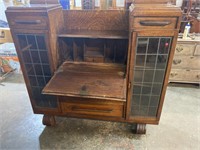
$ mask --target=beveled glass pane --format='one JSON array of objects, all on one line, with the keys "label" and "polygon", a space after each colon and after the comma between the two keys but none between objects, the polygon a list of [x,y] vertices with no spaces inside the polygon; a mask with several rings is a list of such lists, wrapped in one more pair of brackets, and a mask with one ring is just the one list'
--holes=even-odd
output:
[{"label": "beveled glass pane", "polygon": [[24,63],[32,63],[30,54],[28,50],[24,51],[23,50],[22,55]]},{"label": "beveled glass pane", "polygon": [[150,96],[148,96],[142,95],[141,98],[141,105],[144,106],[148,106],[149,104],[149,102]]},{"label": "beveled glass pane", "polygon": [[140,105],[140,95],[133,95],[132,98],[132,105]]},{"label": "beveled glass pane", "polygon": [[140,106],[140,114],[139,112],[140,116],[147,116],[148,114],[148,107],[142,106]]},{"label": "beveled glass pane", "polygon": [[156,69],[165,69],[167,62],[168,55],[158,55],[157,62]]},{"label": "beveled glass pane", "polygon": [[131,113],[132,115],[136,116],[140,115],[140,111],[139,106],[132,106]]},{"label": "beveled glass pane", "polygon": [[158,107],[159,102],[160,98],[160,96],[151,96],[150,101],[150,106],[153,107]]},{"label": "beveled glass pane", "polygon": [[152,84],[150,83],[143,83],[142,90],[142,94],[151,94],[151,90]]},{"label": "beveled glass pane", "polygon": [[162,88],[162,84],[158,84],[154,83],[152,89],[152,94],[155,95],[160,95],[161,93]]},{"label": "beveled glass pane", "polygon": [[136,62],[135,67],[139,67],[143,68],[145,63],[145,55],[136,55]]},{"label": "beveled glass pane", "polygon": [[161,38],[160,42],[159,53],[162,54],[168,54],[170,47],[170,38]]},{"label": "beveled glass pane", "polygon": [[42,50],[46,50],[46,46],[45,42],[46,44],[44,36],[36,36],[37,43],[38,45],[38,49]]},{"label": "beveled glass pane", "polygon": [[35,75],[33,65],[31,64],[25,64],[26,71],[28,75]]},{"label": "beveled glass pane", "polygon": [[144,75],[144,82],[152,82],[153,80],[154,70],[145,70]]},{"label": "beveled glass pane", "polygon": [[149,42],[147,54],[157,54],[159,39],[160,38],[149,38]]},{"label": "beveled glass pane", "polygon": [[151,68],[149,69],[154,68],[155,68],[156,59],[156,55],[147,55],[146,62],[146,68]]},{"label": "beveled glass pane", "polygon": [[38,85],[37,82],[36,77],[34,76],[28,76],[31,86],[37,86]]},{"label": "beveled glass pane", "polygon": [[143,72],[145,71],[141,70],[135,70],[134,73],[134,81],[137,82],[142,82],[143,76]]},{"label": "beveled glass pane", "polygon": [[157,82],[162,83],[164,79],[165,70],[156,70],[155,75],[154,82]]},{"label": "beveled glass pane", "polygon": [[138,38],[137,49],[137,53],[144,54],[146,53],[147,46],[148,42],[148,38]]},{"label": "beveled glass pane", "polygon": [[136,82],[133,87],[133,94],[140,94],[141,92],[141,87],[142,87],[140,83],[139,82],[138,86]]},{"label": "beveled glass pane", "polygon": [[47,76],[51,76],[51,72],[50,67],[49,65],[42,65],[43,67],[44,75]]},{"label": "beveled glass pane", "polygon": [[40,53],[41,62],[45,64],[48,64],[49,63],[48,58],[47,51],[42,51],[38,52]]},{"label": "beveled glass pane", "polygon": [[28,44],[32,45],[31,46],[30,49],[37,49],[35,37],[34,35],[27,35]]},{"label": "beveled glass pane", "polygon": [[44,87],[45,86],[45,82],[44,77],[38,77],[37,75],[37,79],[39,86]]},{"label": "beveled glass pane", "polygon": [[32,59],[33,63],[40,63],[40,60],[38,51],[30,51],[30,52]]},{"label": "beveled glass pane", "polygon": [[21,50],[27,46],[28,46],[27,39],[26,41],[26,36],[24,35],[17,35],[19,42],[19,43]]},{"label": "beveled glass pane", "polygon": [[43,75],[42,68],[43,67],[39,64],[35,64],[34,66],[36,75]]},{"label": "beveled glass pane", "polygon": [[157,107],[149,107],[149,109],[148,116],[155,117],[156,117],[157,113]]}]

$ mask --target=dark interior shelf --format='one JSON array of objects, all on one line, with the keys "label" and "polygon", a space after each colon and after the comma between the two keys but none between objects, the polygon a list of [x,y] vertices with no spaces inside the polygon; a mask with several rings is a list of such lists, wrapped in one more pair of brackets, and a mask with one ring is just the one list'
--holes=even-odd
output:
[{"label": "dark interior shelf", "polygon": [[64,62],[57,71],[43,90],[43,94],[55,95],[66,96],[83,97],[101,99],[109,100],[126,101],[126,78],[124,78],[125,67],[124,65],[114,64],[102,64],[104,63],[98,64],[96,63]]},{"label": "dark interior shelf", "polygon": [[128,31],[119,31],[115,30],[111,31],[112,30],[108,31],[103,31],[87,30],[65,30],[63,34],[59,34],[58,37],[66,37],[81,38],[79,37],[84,38],[94,38],[111,39],[128,39]]}]

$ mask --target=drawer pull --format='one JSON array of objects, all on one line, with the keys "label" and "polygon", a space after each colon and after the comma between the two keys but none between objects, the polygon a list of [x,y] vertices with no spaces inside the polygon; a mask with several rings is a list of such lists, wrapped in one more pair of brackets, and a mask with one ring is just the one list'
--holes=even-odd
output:
[{"label": "drawer pull", "polygon": [[79,108],[75,106],[71,108],[73,109],[71,110],[76,111],[81,111],[94,112],[100,112],[109,113],[113,111],[112,109],[102,109],[88,108]]},{"label": "drawer pull", "polygon": [[200,79],[200,74],[196,76],[198,80],[199,79]]},{"label": "drawer pull", "polygon": [[173,60],[173,64],[176,65],[181,63],[181,60],[179,59],[175,60]]},{"label": "drawer pull", "polygon": [[181,52],[183,49],[183,47],[177,47],[176,50],[177,52]]},{"label": "drawer pull", "polygon": [[170,24],[172,22],[168,21],[152,21],[148,20],[150,21],[140,21],[140,24],[144,26],[165,26]]},{"label": "drawer pull", "polygon": [[40,24],[41,22],[41,20],[15,20],[16,23],[21,24]]},{"label": "drawer pull", "polygon": [[171,78],[172,77],[174,77],[178,74],[176,73],[170,73]]}]

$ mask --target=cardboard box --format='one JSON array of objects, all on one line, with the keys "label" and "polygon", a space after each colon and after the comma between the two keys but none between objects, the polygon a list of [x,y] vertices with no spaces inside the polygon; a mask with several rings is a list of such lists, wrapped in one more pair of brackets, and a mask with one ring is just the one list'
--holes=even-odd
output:
[{"label": "cardboard box", "polygon": [[1,44],[0,47],[0,58],[1,58],[5,61],[7,61],[12,68],[12,69],[16,69],[16,71],[14,72],[21,73],[21,70],[19,61],[15,48],[14,43],[3,43],[5,44]]},{"label": "cardboard box", "polygon": [[13,42],[13,40],[10,32],[10,28],[0,28],[0,43],[6,43],[11,42],[9,43]]}]

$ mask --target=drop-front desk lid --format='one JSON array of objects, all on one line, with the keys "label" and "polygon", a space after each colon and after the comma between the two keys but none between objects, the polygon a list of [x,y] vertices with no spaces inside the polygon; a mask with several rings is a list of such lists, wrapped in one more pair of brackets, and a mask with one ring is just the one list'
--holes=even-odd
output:
[{"label": "drop-front desk lid", "polygon": [[124,77],[125,67],[124,65],[114,64],[91,63],[65,62],[59,67],[59,68],[43,90],[43,94],[56,95],[63,96],[82,97],[102,99],[115,100],[122,101],[126,101],[126,80]]}]

